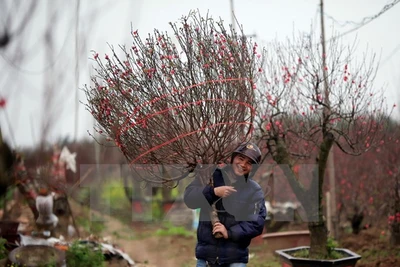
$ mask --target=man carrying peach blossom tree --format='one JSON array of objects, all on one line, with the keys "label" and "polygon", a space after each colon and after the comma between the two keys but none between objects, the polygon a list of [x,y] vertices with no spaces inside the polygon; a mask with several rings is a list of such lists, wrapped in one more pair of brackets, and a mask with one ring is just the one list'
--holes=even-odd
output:
[{"label": "man carrying peach blossom tree", "polygon": [[[215,169],[209,185],[204,186],[198,178],[188,185],[185,191],[184,200],[188,207],[194,209],[201,208],[197,236],[198,241],[196,247],[197,267],[216,266],[245,267],[249,260],[249,254],[248,247],[252,239],[262,233],[266,216],[264,194],[259,184],[252,179],[261,161],[261,151],[254,143],[246,142],[238,146],[231,155],[230,164],[223,167]],[[213,206],[217,213],[217,219],[212,219]]]}]

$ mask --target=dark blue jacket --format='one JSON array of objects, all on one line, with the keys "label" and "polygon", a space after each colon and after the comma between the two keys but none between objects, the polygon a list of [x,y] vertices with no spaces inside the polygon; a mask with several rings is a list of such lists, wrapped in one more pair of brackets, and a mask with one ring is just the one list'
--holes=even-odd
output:
[{"label": "dark blue jacket", "polygon": [[[220,198],[215,195],[213,187],[209,185],[202,185],[200,179],[196,179],[185,189],[184,200],[187,206],[192,209],[201,208],[200,215],[200,219],[197,232],[196,258],[205,260],[211,263],[227,264],[232,263],[248,263],[248,246],[250,245],[251,239],[261,234],[263,230],[266,216],[266,211],[264,195],[260,185],[250,178],[246,180],[244,177],[240,179],[232,184],[229,183],[225,169],[216,169],[213,175],[214,187],[226,185],[234,186],[237,192],[225,198]],[[215,238],[212,233],[212,225],[210,219],[211,204],[216,203],[220,222],[225,226],[228,232],[228,239],[220,238]],[[224,168],[230,168],[229,166]]]}]

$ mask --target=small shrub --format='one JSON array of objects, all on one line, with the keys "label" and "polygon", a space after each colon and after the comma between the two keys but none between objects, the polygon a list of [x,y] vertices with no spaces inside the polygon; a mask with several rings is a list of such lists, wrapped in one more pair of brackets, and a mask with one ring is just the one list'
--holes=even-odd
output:
[{"label": "small shrub", "polygon": [[66,258],[67,266],[77,266],[84,267],[101,266],[105,266],[104,261],[104,256],[100,248],[90,243],[83,243],[79,241],[74,241],[69,248],[66,253]]},{"label": "small shrub", "polygon": [[328,258],[333,259],[339,259],[343,257],[344,256],[343,253],[339,252],[335,250],[338,246],[338,245],[337,241],[330,237],[329,237],[327,241],[327,244]]},{"label": "small shrub", "polygon": [[156,230],[156,235],[159,236],[176,236],[191,237],[195,236],[193,232],[188,230],[182,226],[174,226],[170,224],[167,224],[165,228]]},{"label": "small shrub", "polygon": [[6,247],[7,240],[3,238],[0,238],[0,260],[6,258],[8,255],[8,251]]},{"label": "small shrub", "polygon": [[[338,243],[332,238],[328,238],[327,243],[327,248],[328,254],[326,258],[326,259],[333,260],[342,258],[348,255],[340,251],[337,251],[336,248],[338,247]],[[292,254],[294,257],[303,258],[309,258],[309,249],[307,248],[308,249],[303,249],[296,251]]]}]

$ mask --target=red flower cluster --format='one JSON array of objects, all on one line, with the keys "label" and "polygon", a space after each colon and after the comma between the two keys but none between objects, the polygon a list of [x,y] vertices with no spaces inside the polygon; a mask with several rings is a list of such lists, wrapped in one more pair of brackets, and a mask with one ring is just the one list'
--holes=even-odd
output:
[{"label": "red flower cluster", "polygon": [[2,97],[0,99],[0,108],[5,108],[6,104],[6,99]]},{"label": "red flower cluster", "polygon": [[398,212],[394,215],[389,215],[388,218],[388,224],[391,225],[395,223],[400,223],[400,212]]}]

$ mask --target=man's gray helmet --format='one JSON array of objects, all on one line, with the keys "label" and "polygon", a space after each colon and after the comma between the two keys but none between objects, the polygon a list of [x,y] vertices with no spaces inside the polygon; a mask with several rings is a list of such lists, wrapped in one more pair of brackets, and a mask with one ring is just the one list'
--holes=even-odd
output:
[{"label": "man's gray helmet", "polygon": [[246,142],[239,145],[233,152],[231,158],[231,163],[232,163],[234,158],[237,154],[241,154],[250,158],[253,162],[255,164],[259,165],[261,160],[261,152],[257,145],[254,145],[256,144],[250,142]]}]

